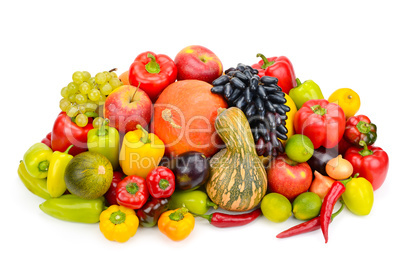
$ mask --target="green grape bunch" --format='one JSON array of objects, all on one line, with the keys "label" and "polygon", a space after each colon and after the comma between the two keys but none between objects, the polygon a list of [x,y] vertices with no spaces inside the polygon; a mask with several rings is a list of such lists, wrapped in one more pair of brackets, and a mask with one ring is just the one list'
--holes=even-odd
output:
[{"label": "green grape bunch", "polygon": [[72,76],[72,81],[62,88],[61,93],[62,98],[59,103],[59,106],[62,111],[66,112],[69,117],[80,127],[85,127],[88,123],[88,117],[92,117],[96,118],[98,116],[96,112],[99,106],[103,105],[108,95],[115,89],[119,87],[123,84],[115,72],[116,68],[111,70],[97,73],[93,78],[90,73],[86,71],[75,71]]}]

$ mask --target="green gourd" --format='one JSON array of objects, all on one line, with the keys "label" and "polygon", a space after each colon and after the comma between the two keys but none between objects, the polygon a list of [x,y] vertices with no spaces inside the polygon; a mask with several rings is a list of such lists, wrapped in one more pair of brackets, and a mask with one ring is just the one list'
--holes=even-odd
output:
[{"label": "green gourd", "polygon": [[206,191],[211,200],[225,210],[234,211],[247,211],[257,206],[260,202],[266,193],[267,187],[267,175],[264,167],[256,152],[254,141],[248,120],[242,111],[235,107],[231,107],[220,112],[215,121],[215,129],[227,147],[221,150],[211,158],[210,162],[211,168],[211,175],[206,185]]}]

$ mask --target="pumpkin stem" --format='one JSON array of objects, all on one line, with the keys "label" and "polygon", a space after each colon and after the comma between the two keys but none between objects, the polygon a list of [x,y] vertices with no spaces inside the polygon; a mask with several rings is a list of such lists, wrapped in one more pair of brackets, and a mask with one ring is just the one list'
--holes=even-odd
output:
[{"label": "pumpkin stem", "polygon": [[181,126],[176,124],[173,119],[173,117],[171,111],[172,110],[165,108],[162,112],[162,119],[163,119],[171,124],[172,127],[175,128],[181,129],[182,128]]}]

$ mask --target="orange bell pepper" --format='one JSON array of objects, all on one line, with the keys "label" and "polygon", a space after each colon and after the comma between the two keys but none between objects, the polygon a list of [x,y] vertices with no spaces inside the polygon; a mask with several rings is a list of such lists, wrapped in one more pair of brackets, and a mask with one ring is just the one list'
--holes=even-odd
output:
[{"label": "orange bell pepper", "polygon": [[194,216],[190,213],[189,213],[187,208],[182,207],[174,210],[170,210],[163,213],[160,217],[158,221],[158,227],[161,232],[174,241],[180,241],[186,238],[191,233],[194,228],[195,222]]}]

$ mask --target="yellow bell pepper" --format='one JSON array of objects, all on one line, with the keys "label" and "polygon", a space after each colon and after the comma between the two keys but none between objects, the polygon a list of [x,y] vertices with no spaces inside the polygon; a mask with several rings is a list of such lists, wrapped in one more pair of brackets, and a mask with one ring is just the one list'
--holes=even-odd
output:
[{"label": "yellow bell pepper", "polygon": [[119,162],[123,172],[128,176],[133,175],[139,176],[145,179],[150,171],[157,167],[163,156],[165,151],[164,143],[153,133],[149,133],[139,125],[137,125],[137,130],[127,132],[124,137],[119,157]]},{"label": "yellow bell pepper", "polygon": [[182,207],[174,210],[170,210],[163,213],[160,217],[158,221],[158,227],[161,232],[174,241],[180,241],[186,238],[191,233],[194,228],[195,224],[195,220],[193,214],[189,213],[187,208]]},{"label": "yellow bell pepper", "polygon": [[106,238],[111,241],[116,241],[122,243],[127,241],[136,234],[139,224],[139,220],[134,210],[127,208],[123,206],[116,205],[112,205],[102,212],[100,216],[100,220],[99,227],[101,231]]}]

